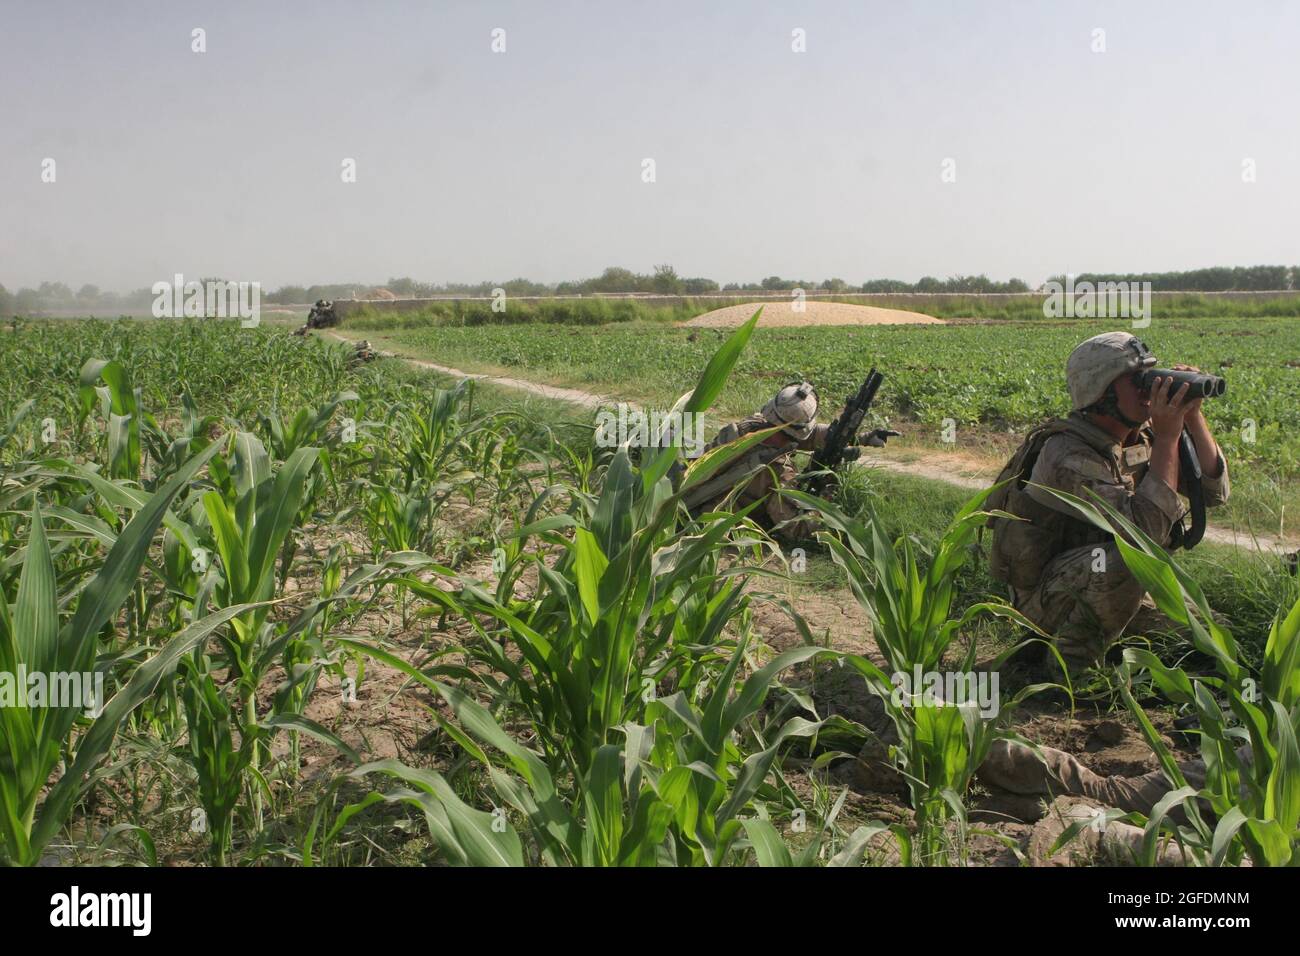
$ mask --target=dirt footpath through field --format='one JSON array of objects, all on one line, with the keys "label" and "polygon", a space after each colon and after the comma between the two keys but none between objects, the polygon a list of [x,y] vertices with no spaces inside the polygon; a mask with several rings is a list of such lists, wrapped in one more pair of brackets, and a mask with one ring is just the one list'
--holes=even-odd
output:
[{"label": "dirt footpath through field", "polygon": [[[859,460],[858,467],[878,467],[891,472],[918,477],[976,491],[989,487],[998,465],[990,465],[989,477],[960,474],[970,470],[971,462],[966,456],[926,451],[917,456],[909,449],[909,461],[886,458],[888,451],[876,449],[868,460]],[[527,392],[544,398],[563,401],[589,408],[611,407],[620,399],[581,390],[552,386],[520,379],[465,372],[454,368],[381,350],[380,356],[400,358],[409,364],[453,377],[480,380],[493,385]],[[1268,535],[1257,535],[1211,526],[1206,529],[1205,540],[1251,551],[1290,551],[1295,546]],[[332,331],[325,331],[326,336],[350,345],[356,342]]]},{"label": "dirt footpath through field", "polygon": [[764,309],[759,323],[765,327],[826,325],[946,324],[937,318],[918,312],[822,300],[788,301],[783,299],[761,301],[731,306],[709,312],[680,324],[689,327],[730,328],[739,326],[749,319],[760,306]]}]

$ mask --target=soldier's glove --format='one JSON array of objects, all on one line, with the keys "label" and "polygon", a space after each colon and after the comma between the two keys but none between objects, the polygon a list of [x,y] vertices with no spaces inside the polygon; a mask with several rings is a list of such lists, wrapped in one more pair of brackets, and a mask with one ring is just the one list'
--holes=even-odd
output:
[{"label": "soldier's glove", "polygon": [[870,432],[865,432],[860,435],[858,439],[859,444],[878,448],[882,448],[886,446],[886,440],[890,437],[898,437],[901,433],[896,431],[885,429],[877,429]]}]

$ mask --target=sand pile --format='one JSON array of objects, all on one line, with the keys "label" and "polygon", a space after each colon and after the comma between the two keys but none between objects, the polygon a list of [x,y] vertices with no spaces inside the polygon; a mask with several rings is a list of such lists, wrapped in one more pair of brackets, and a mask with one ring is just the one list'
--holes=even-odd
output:
[{"label": "sand pile", "polygon": [[682,324],[689,326],[723,328],[740,326],[762,305],[764,310],[758,324],[765,327],[780,326],[917,324],[943,324],[941,320],[923,313],[831,301],[809,300],[802,303],[803,311],[794,311],[794,301],[786,299],[777,299],[726,307],[708,312]]}]

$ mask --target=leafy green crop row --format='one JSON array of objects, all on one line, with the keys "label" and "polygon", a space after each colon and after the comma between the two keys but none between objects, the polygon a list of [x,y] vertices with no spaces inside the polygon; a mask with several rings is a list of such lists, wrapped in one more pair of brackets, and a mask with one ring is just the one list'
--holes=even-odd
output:
[{"label": "leafy green crop row", "polygon": [[[759,328],[720,400],[725,413],[744,414],[758,407],[781,384],[803,376],[817,385],[825,403],[832,406],[859,383],[871,364],[883,369],[888,379],[877,404],[878,412],[935,426],[950,418],[959,426],[978,425],[997,430],[1021,429],[1068,408],[1063,365],[1071,349],[1086,337],[1124,324],[1115,320],[1073,322],[805,328]],[[669,402],[679,394],[684,371],[699,367],[725,335],[721,331],[639,325],[586,328],[482,327],[471,329],[436,327],[393,333],[391,341],[414,352],[463,367],[507,369],[527,377]],[[1229,379],[1227,395],[1205,405],[1208,417],[1234,458],[1269,463],[1291,472],[1300,471],[1300,324],[1291,319],[1159,319],[1139,334],[1164,361],[1190,363]],[[1245,441],[1241,431],[1254,421],[1253,441]]]}]

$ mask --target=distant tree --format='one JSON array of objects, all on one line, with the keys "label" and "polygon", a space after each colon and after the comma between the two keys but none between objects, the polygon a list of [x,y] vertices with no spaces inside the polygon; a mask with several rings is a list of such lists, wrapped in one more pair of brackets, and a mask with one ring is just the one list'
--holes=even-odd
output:
[{"label": "distant tree", "polygon": [[654,292],[667,295],[677,295],[682,291],[682,283],[675,270],[671,264],[661,264],[654,267],[652,286]]},{"label": "distant tree", "polygon": [[982,274],[977,276],[965,276],[959,275],[951,277],[943,283],[943,290],[947,292],[960,292],[981,294],[996,291],[996,284],[986,276]]},{"label": "distant tree", "polygon": [[140,288],[129,292],[118,298],[117,307],[130,308],[143,308],[150,307],[155,299],[151,288]]},{"label": "distant tree", "polygon": [[[512,279],[500,284],[507,294],[518,296],[537,296],[550,294],[553,290],[548,285],[520,277]],[[486,292],[491,295],[491,287]]]},{"label": "distant tree", "polygon": [[75,298],[80,303],[94,303],[101,297],[101,291],[97,286],[92,284],[84,284],[77,292]]},{"label": "distant tree", "polygon": [[21,288],[14,297],[13,310],[20,315],[28,315],[42,311],[42,300],[38,291],[30,288]]},{"label": "distant tree", "polygon": [[923,276],[914,286],[913,291],[920,293],[937,293],[945,290],[945,284],[936,278],[931,276]]},{"label": "distant tree", "polygon": [[590,292],[628,292],[637,290],[637,276],[629,270],[621,267],[607,267],[601,276],[583,283]]},{"label": "distant tree", "polygon": [[864,282],[860,290],[865,293],[899,293],[912,291],[911,285],[900,280],[888,279],[877,279]]},{"label": "distant tree", "polygon": [[4,286],[0,283],[0,317],[7,317],[11,315],[14,309],[14,296],[6,290]]},{"label": "distant tree", "polygon": [[303,303],[308,302],[306,288],[298,285],[286,285],[279,288],[265,296],[270,303],[282,304]]},{"label": "distant tree", "polygon": [[842,293],[848,290],[848,284],[845,280],[837,278],[831,278],[823,281],[820,286],[822,290],[834,293]]},{"label": "distant tree", "polygon": [[43,309],[58,309],[71,308],[75,303],[75,297],[71,289],[65,284],[61,282],[42,282],[36,292],[40,304],[39,307]]},{"label": "distant tree", "polygon": [[719,292],[719,286],[717,282],[713,280],[705,278],[687,278],[682,280],[682,289],[685,294],[690,295],[701,295]]}]

